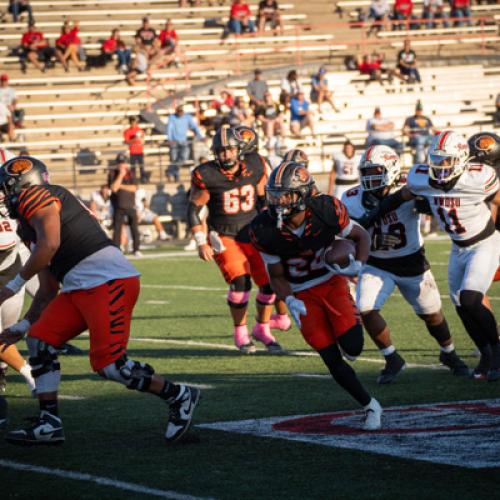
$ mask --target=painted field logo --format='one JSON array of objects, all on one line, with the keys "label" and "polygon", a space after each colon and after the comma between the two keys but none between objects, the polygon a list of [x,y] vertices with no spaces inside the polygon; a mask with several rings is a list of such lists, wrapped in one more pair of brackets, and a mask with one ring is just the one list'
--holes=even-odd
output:
[{"label": "painted field logo", "polygon": [[500,466],[500,399],[491,400],[471,401],[392,407],[384,410],[383,427],[380,431],[367,433],[361,430],[362,416],[359,412],[349,411],[293,417],[278,417],[217,423],[200,425],[200,427],[254,435],[320,444],[327,446],[352,449],[471,468],[496,467]]}]

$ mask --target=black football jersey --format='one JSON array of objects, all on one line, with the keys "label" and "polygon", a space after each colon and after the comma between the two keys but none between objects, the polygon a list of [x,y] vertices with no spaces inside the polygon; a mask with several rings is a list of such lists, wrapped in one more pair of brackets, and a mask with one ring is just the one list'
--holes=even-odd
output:
[{"label": "black football jersey", "polygon": [[207,205],[209,212],[207,223],[210,229],[217,231],[221,235],[236,237],[250,223],[257,213],[256,203],[257,199],[257,186],[266,174],[266,164],[264,159],[256,153],[246,155],[241,167],[235,174],[231,174],[221,169],[215,161],[206,162],[195,169],[192,174],[192,184],[202,190],[207,190],[210,194],[210,199]]},{"label": "black football jersey", "polygon": [[271,216],[267,210],[259,214],[252,222],[250,226],[250,236],[253,244],[260,252],[280,257],[285,273],[286,278],[295,290],[299,290],[296,285],[301,285],[300,290],[321,282],[321,278],[327,279],[331,273],[324,265],[324,252],[341,232],[351,224],[346,208],[338,199],[328,195],[320,194],[308,200],[305,216],[305,222],[302,235],[296,235],[287,227],[277,228],[276,219]]},{"label": "black football jersey", "polygon": [[27,243],[36,243],[36,232],[30,225],[29,220],[37,211],[54,203],[60,206],[60,245],[51,262],[49,268],[59,282],[64,278],[65,274],[81,261],[87,257],[107,246],[113,245],[112,241],[107,237],[96,218],[75,196],[62,186],[54,185],[46,185],[44,186],[33,186],[23,191],[19,196],[17,202],[17,212],[19,219],[18,233],[21,239]]}]

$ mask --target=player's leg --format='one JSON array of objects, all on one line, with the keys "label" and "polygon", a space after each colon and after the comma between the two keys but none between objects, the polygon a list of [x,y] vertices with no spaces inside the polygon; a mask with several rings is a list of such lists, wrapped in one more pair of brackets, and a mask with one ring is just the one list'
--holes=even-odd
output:
[{"label": "player's leg", "polygon": [[363,270],[357,285],[357,306],[360,312],[363,324],[366,330],[384,358],[385,360],[385,366],[381,371],[377,381],[380,384],[387,384],[392,382],[396,377],[405,367],[405,362],[398,352],[393,344],[388,326],[380,312],[381,309],[395,288],[395,278],[392,274],[374,267],[367,265]]},{"label": "player's leg", "polygon": [[246,257],[242,250],[234,239],[222,236],[220,239],[220,244],[223,251],[214,254],[214,258],[226,281],[229,285],[227,300],[233,323],[233,332],[235,345],[243,354],[250,354],[255,352],[255,347],[250,338],[247,326],[247,311],[251,288],[250,266]]},{"label": "player's leg", "polygon": [[265,265],[259,252],[249,243],[238,243],[244,253],[248,261],[250,274],[255,283],[260,287],[256,297],[256,311],[257,309],[256,323],[252,330],[253,337],[264,344],[269,352],[277,353],[282,351],[281,347],[271,332],[270,323],[270,319],[276,297],[269,283],[269,279]]},{"label": "player's leg", "polygon": [[29,355],[29,362],[32,368],[32,375],[35,380],[36,394],[39,402],[40,414],[38,421],[30,427],[9,432],[6,436],[7,441],[14,444],[43,444],[50,445],[63,443],[65,438],[61,420],[58,415],[58,390],[61,376],[58,358],[58,347],[85,330],[86,326],[83,318],[72,302],[69,293],[61,293],[49,303],[38,320],[31,326],[27,339]]},{"label": "player's leg", "polygon": [[339,346],[340,341],[342,347],[351,356],[356,356],[361,353],[363,344],[363,334],[356,310],[346,283],[339,285],[338,283],[331,286],[329,282],[296,294],[299,299],[304,301],[307,311],[307,315],[302,317],[301,331],[307,343],[317,351],[330,372],[334,380],[364,408],[366,412],[364,430],[375,430],[380,428],[382,410],[378,402],[370,396],[361,383],[352,367],[343,359]]},{"label": "player's leg", "polygon": [[406,300],[412,307],[417,315],[424,321],[427,329],[430,334],[438,343],[440,347],[439,361],[451,369],[454,375],[460,376],[469,375],[469,370],[465,363],[458,357],[449,328],[448,324],[441,310],[441,300],[438,288],[431,270],[428,270],[420,276],[408,277],[398,277],[397,281],[397,285],[401,293]]},{"label": "player's leg", "polygon": [[140,288],[139,277],[113,280],[90,290],[74,292],[72,299],[89,328],[90,342],[90,359],[93,370],[106,379],[121,383],[130,389],[153,394],[165,401],[169,408],[169,417],[165,437],[168,442],[173,442],[186,432],[190,424],[194,409],[198,402],[200,394],[200,389],[170,382],[156,373],[149,364],[129,359],[126,352],[133,309],[137,300]]}]

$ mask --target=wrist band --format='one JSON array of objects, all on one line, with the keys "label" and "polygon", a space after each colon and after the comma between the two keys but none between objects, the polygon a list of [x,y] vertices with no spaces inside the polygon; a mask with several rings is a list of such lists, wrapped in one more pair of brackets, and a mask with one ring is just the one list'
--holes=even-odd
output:
[{"label": "wrist band", "polygon": [[200,246],[207,244],[207,235],[202,231],[196,231],[193,236],[197,246],[199,247]]},{"label": "wrist band", "polygon": [[10,289],[11,290],[16,294],[20,291],[25,284],[26,280],[22,278],[20,274],[18,273],[13,280],[12,280],[5,285],[5,287]]}]

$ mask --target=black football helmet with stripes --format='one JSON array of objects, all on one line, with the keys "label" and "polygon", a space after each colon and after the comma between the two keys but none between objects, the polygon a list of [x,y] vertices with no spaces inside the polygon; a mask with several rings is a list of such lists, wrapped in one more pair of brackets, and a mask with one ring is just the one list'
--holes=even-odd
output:
[{"label": "black football helmet with stripes", "polygon": [[301,163],[303,163],[306,168],[308,168],[309,164],[309,157],[303,150],[296,148],[290,150],[285,154],[284,159],[286,161],[291,161]]},{"label": "black football helmet with stripes", "polygon": [[231,127],[227,125],[224,125],[218,129],[213,138],[211,149],[216,161],[222,170],[228,170],[236,165],[237,159],[227,160],[229,159],[221,159],[220,155],[221,151],[229,148],[236,147],[238,151],[238,158],[242,157],[241,156],[244,143],[241,139],[235,127]]},{"label": "black football helmet with stripes", "polygon": [[18,196],[23,190],[32,186],[49,184],[49,175],[47,167],[42,161],[30,156],[19,156],[11,159],[4,163],[0,169],[0,189],[5,196],[4,202],[11,217],[15,217],[15,208],[17,205],[17,200]]},{"label": "black football helmet with stripes", "polygon": [[473,135],[469,138],[468,142],[471,158],[498,169],[500,166],[500,138],[497,134],[490,132],[482,132]]},{"label": "black football helmet with stripes", "polygon": [[306,200],[312,196],[315,184],[314,180],[307,169],[302,162],[287,161],[283,161],[278,167],[273,170],[269,178],[266,188],[266,198],[270,213],[277,221],[278,228],[282,227],[284,221],[293,215],[306,209]]}]

